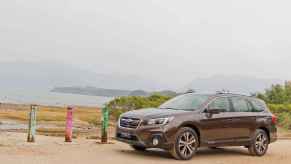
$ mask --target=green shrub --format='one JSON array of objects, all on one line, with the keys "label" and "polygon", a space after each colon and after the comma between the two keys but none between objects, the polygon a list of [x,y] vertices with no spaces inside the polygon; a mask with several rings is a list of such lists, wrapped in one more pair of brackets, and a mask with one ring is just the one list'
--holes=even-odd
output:
[{"label": "green shrub", "polygon": [[279,126],[286,128],[291,129],[291,81],[286,81],[285,84],[277,84],[273,85],[268,89],[267,89],[262,93],[257,93],[256,96],[261,99],[265,101],[268,105],[269,109],[278,117],[278,122]]},{"label": "green shrub", "polygon": [[113,100],[108,103],[108,107],[112,110],[110,110],[110,114],[116,119],[123,113],[127,111],[139,109],[144,108],[158,107],[159,106],[163,103],[171,98],[172,97],[163,96],[158,94],[154,94],[148,97],[134,96],[119,97]]},{"label": "green shrub", "polygon": [[285,84],[277,84],[273,85],[268,89],[267,89],[262,93],[258,93],[256,94],[258,98],[262,99],[268,103],[275,104],[290,104],[291,102],[291,81],[286,81]]},{"label": "green shrub", "polygon": [[119,117],[122,113],[126,112],[128,110],[116,109],[112,109],[114,110],[110,110],[110,114],[113,118],[113,120],[114,118],[116,122],[117,121]]},{"label": "green shrub", "polygon": [[291,104],[268,104],[268,106],[273,113],[279,113],[286,112],[291,113]]},{"label": "green shrub", "polygon": [[268,104],[268,106],[272,113],[276,115],[278,119],[278,124],[279,126],[287,129],[291,129],[291,104]]},{"label": "green shrub", "polygon": [[291,129],[291,113],[285,112],[281,113],[277,113],[276,115],[278,118],[278,125],[286,129]]}]

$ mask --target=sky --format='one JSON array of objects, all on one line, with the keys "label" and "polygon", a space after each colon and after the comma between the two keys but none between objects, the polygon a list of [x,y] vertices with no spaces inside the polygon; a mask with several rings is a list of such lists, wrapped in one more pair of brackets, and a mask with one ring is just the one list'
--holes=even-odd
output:
[{"label": "sky", "polygon": [[135,0],[57,0],[1,0],[0,5],[0,62],[44,62],[48,61],[69,64],[99,73],[108,74],[117,73],[115,74],[137,75],[145,78],[156,79],[161,82],[169,82],[173,85],[183,85],[195,78],[217,75],[231,75],[252,76],[260,78],[268,78],[291,79],[291,12],[290,7],[291,1],[285,0],[219,0],[145,0],[141,1]]}]

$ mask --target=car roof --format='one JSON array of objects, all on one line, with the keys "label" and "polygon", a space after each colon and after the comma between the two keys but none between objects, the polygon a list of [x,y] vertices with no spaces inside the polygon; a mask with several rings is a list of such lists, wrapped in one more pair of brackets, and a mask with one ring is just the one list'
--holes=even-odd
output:
[{"label": "car roof", "polygon": [[186,93],[184,94],[197,95],[203,95],[211,97],[209,98],[224,97],[242,97],[247,98],[258,99],[255,97],[246,95],[234,93],[223,93],[217,92],[219,93]]},{"label": "car roof", "polygon": [[191,92],[187,92],[183,94],[201,95],[213,96],[220,95],[228,95],[233,96],[231,95],[237,96],[239,96],[252,97],[247,95],[242,94],[232,93],[221,93],[223,92],[210,93],[206,92],[208,93],[203,93]]}]

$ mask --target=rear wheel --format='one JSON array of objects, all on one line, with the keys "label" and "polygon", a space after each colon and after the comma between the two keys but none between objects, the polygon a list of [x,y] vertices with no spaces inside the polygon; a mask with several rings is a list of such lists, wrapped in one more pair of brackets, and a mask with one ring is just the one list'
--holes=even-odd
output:
[{"label": "rear wheel", "polygon": [[178,133],[177,131],[175,142],[170,152],[174,158],[178,159],[179,160],[188,160],[190,159],[196,154],[199,143],[197,134],[192,128],[186,127],[182,127],[184,128],[179,129]]},{"label": "rear wheel", "polygon": [[131,145],[132,148],[137,151],[145,151],[146,149],[146,147],[135,145]]},{"label": "rear wheel", "polygon": [[258,156],[262,156],[267,152],[269,143],[269,139],[267,134],[264,130],[258,129],[257,129],[255,133],[255,136],[251,144],[252,145],[249,145],[248,149],[251,155]]}]

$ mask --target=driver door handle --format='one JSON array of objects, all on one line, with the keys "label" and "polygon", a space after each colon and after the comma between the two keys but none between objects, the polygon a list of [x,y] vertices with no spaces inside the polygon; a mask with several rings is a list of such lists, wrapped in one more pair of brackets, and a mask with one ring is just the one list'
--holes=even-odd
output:
[{"label": "driver door handle", "polygon": [[231,122],[235,120],[232,118],[230,118],[225,120],[228,122]]}]

